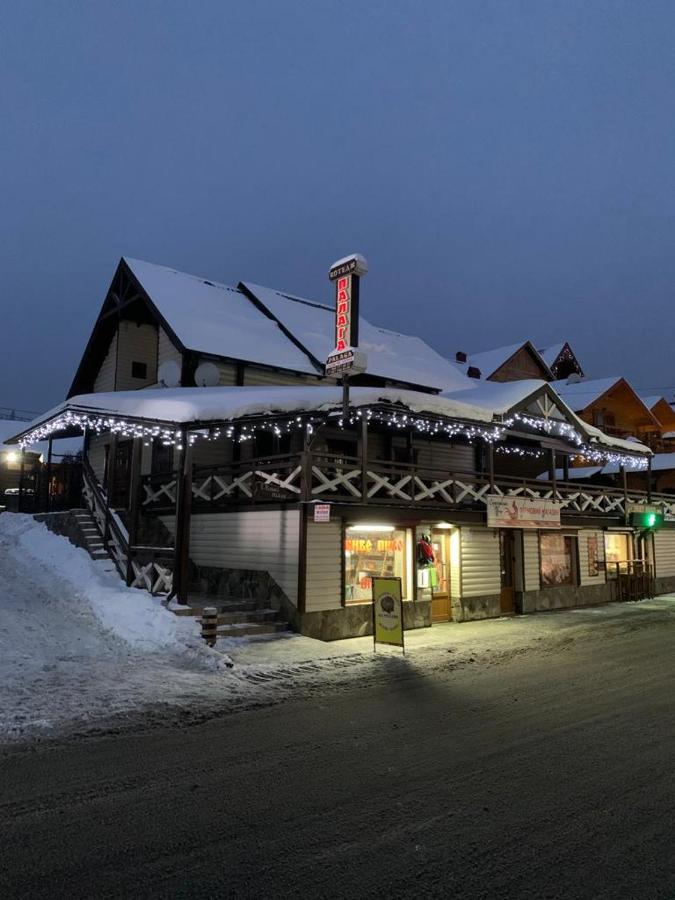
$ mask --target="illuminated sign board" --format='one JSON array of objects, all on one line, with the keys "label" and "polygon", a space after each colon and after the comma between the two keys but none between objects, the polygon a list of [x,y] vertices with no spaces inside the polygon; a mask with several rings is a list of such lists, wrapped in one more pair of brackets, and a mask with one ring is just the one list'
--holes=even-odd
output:
[{"label": "illuminated sign board", "polygon": [[367,262],[363,256],[356,254],[335,262],[329,272],[329,279],[335,282],[336,296],[335,319],[335,347],[326,361],[326,375],[334,376],[348,372],[354,374],[365,371],[366,363],[365,356],[357,352],[359,333],[359,295],[360,277],[368,272]]}]

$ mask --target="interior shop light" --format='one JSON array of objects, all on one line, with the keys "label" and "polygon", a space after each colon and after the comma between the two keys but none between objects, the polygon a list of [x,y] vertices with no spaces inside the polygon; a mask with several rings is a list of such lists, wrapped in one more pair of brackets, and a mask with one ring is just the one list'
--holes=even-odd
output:
[{"label": "interior shop light", "polygon": [[348,526],[346,530],[352,532],[392,532],[395,530],[395,526],[391,525],[373,524],[360,524],[356,525]]}]

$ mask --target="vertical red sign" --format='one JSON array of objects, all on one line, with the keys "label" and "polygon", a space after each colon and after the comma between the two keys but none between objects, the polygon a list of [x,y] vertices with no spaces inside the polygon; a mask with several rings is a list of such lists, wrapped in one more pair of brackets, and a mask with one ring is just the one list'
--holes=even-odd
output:
[{"label": "vertical red sign", "polygon": [[336,281],[336,342],[335,351],[340,352],[345,350],[350,346],[351,320],[352,276],[350,275],[340,276]]}]

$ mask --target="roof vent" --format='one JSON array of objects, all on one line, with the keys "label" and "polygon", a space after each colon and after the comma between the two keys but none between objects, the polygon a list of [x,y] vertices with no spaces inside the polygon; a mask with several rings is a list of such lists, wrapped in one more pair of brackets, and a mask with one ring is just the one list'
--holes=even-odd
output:
[{"label": "roof vent", "polygon": [[477,379],[481,379],[481,373],[480,369],[474,366],[469,366],[466,373],[468,377]]},{"label": "roof vent", "polygon": [[466,352],[461,351],[457,351],[459,352],[456,352],[456,361],[459,363],[466,363],[467,361],[467,356]]},{"label": "roof vent", "polygon": [[567,379],[566,384],[574,384],[579,383],[583,380],[582,376],[577,373],[571,373]]}]

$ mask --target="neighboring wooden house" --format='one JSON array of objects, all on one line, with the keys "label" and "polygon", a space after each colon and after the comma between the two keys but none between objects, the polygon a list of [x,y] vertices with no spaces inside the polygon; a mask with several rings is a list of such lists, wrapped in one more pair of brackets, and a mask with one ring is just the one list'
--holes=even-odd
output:
[{"label": "neighboring wooden house", "polygon": [[554,380],[563,380],[575,375],[584,378],[584,373],[578,360],[568,342],[561,342],[550,347],[539,350],[541,356],[553,374]]},{"label": "neighboring wooden house", "polygon": [[586,422],[599,428],[606,433],[625,439],[634,438],[653,448],[661,438],[661,424],[652,411],[623,377],[599,379],[585,379],[565,382],[561,381],[554,382],[552,386],[570,408]]},{"label": "neighboring wooden house", "polygon": [[675,412],[664,396],[653,395],[651,396],[641,396],[642,401],[650,410],[659,422],[661,431],[659,440],[652,445],[652,449],[657,453],[669,453],[675,446]]},{"label": "neighboring wooden house", "polygon": [[456,362],[469,377],[498,382],[535,379],[550,381],[554,380],[553,374],[541,355],[529,340],[520,343],[468,355],[463,352],[456,352]]}]

